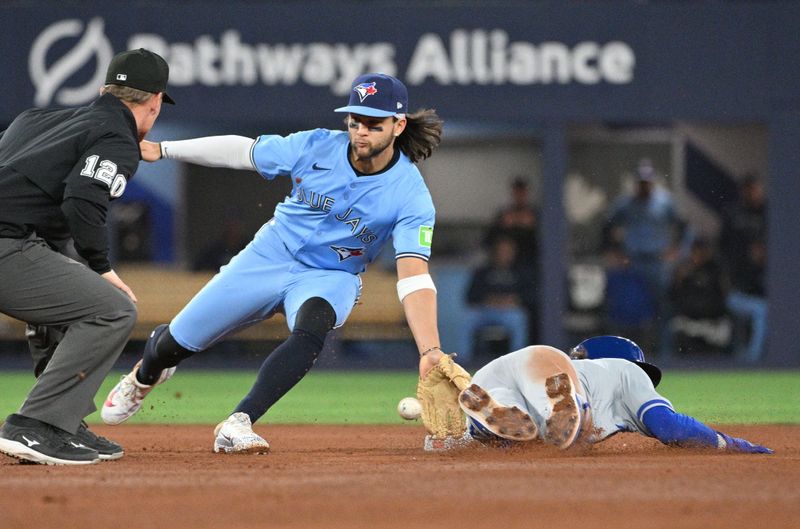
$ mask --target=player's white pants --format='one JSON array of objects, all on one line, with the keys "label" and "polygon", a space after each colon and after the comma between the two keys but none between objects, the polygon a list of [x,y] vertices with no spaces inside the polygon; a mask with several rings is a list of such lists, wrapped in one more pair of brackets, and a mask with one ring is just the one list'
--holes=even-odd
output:
[{"label": "player's white pants", "polygon": [[523,348],[493,360],[475,373],[472,381],[484,389],[498,402],[506,406],[515,406],[529,413],[542,431],[546,428],[545,422],[553,412],[551,400],[547,395],[545,387],[545,379],[559,373],[568,373],[577,392],[585,398],[585,394],[574,366],[566,354],[552,347],[538,345]]}]

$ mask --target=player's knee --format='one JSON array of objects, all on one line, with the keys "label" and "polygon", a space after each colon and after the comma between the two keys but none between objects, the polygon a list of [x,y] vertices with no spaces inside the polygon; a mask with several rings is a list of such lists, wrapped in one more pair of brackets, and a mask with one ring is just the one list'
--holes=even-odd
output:
[{"label": "player's knee", "polygon": [[322,298],[318,297],[314,297],[307,300],[302,304],[296,316],[293,332],[300,331],[310,334],[322,342],[329,331],[335,326],[336,320],[336,315],[335,311],[329,302]]}]

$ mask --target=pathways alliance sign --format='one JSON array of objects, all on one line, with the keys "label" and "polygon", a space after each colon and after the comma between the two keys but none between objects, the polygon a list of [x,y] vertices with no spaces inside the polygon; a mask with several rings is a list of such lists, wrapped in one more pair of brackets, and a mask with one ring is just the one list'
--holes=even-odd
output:
[{"label": "pathways alliance sign", "polygon": [[[399,65],[397,44],[386,42],[337,43],[315,42],[276,43],[244,42],[239,31],[229,28],[218,35],[200,34],[191,41],[171,41],[161,34],[135,33],[128,37],[126,50],[144,47],[162,55],[170,65],[170,85],[177,87],[211,87],[292,86],[326,87],[336,96],[347,94],[352,78],[364,72],[377,71],[397,76],[411,86],[431,83],[442,86],[461,85],[566,85],[627,84],[633,82],[636,57],[631,45],[620,41],[601,42],[585,41],[572,45],[554,41],[536,43],[512,40],[504,29],[456,29],[446,35],[424,33],[412,44],[410,57]],[[33,103],[37,106],[58,105],[71,106],[85,104],[93,99],[104,79],[105,70],[115,52],[107,35],[104,18],[93,18],[87,23],[78,19],[61,20],[50,25],[35,38],[28,57],[29,74],[36,91]],[[96,58],[97,70],[82,86],[71,85],[71,76]],[[49,57],[51,48],[64,39],[78,39],[72,48],[59,58]]]}]

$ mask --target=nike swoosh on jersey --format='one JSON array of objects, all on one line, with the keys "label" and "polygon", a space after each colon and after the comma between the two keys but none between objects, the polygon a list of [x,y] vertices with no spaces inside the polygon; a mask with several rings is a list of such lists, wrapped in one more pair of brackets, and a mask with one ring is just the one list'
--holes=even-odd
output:
[{"label": "nike swoosh on jersey", "polygon": [[312,169],[317,170],[322,170],[320,171],[326,170],[330,170],[330,168],[323,167],[319,166],[316,162],[312,165]]}]

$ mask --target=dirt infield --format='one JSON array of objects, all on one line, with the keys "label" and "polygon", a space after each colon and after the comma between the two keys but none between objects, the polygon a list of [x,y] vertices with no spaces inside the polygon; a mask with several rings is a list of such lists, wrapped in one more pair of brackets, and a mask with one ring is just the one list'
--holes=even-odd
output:
[{"label": "dirt infield", "polygon": [[800,508],[800,426],[727,427],[726,431],[775,448],[775,456],[751,456],[669,448],[635,434],[622,434],[581,454],[560,453],[543,445],[511,450],[472,448],[449,453],[425,453],[420,448],[422,428],[401,426],[271,426],[255,428],[272,442],[271,455],[228,456],[211,453],[212,429],[207,426],[94,426],[98,433],[112,437],[126,446],[127,454],[122,460],[85,467],[50,467],[21,464],[0,454],[0,525],[1,529],[124,527],[159,528],[432,528],[501,527],[616,528],[798,528]]}]

